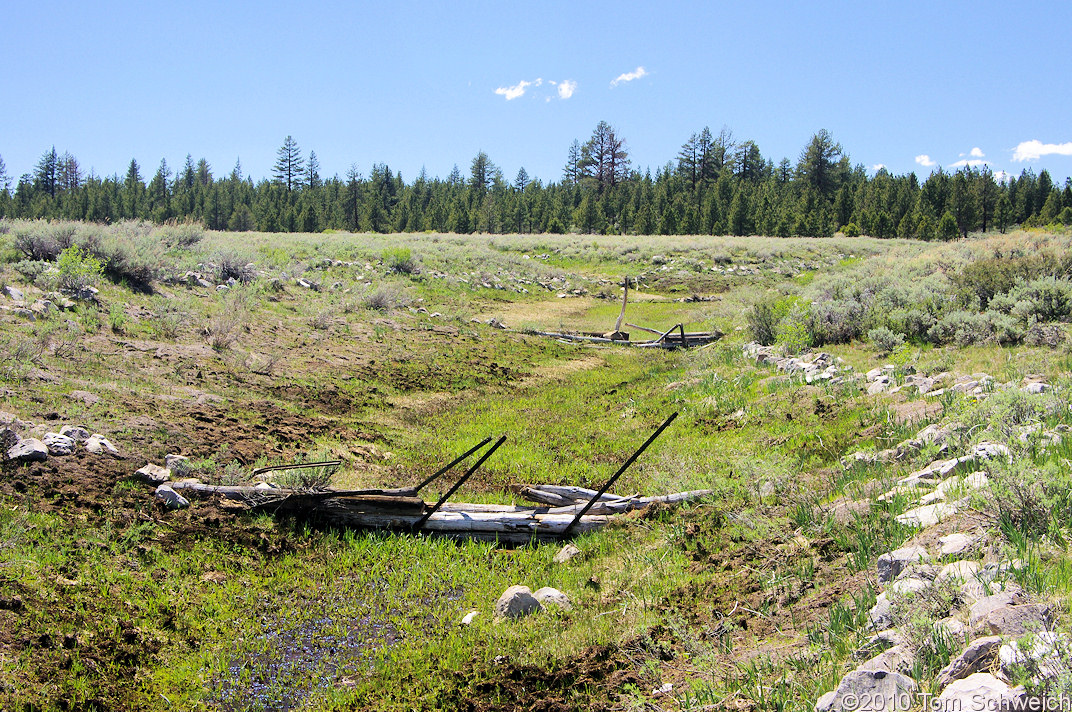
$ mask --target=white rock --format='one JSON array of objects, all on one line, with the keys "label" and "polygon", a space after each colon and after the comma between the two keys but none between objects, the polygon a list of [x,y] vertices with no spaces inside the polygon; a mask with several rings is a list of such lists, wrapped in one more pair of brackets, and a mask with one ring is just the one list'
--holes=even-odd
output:
[{"label": "white rock", "polygon": [[144,482],[150,484],[159,485],[171,479],[171,470],[151,463],[149,463],[135,472],[135,477]]},{"label": "white rock", "polygon": [[540,603],[533,595],[528,586],[515,585],[510,587],[500,596],[495,605],[495,613],[497,617],[514,619],[538,612],[543,609]]},{"label": "white rock", "polygon": [[463,625],[471,625],[476,617],[478,617],[480,613],[476,609],[469,612],[462,618],[461,623]]},{"label": "white rock", "polygon": [[979,570],[979,566],[978,562],[972,561],[958,561],[946,565],[940,570],[935,579],[938,582],[954,579],[965,580],[973,580],[978,574]]},{"label": "white rock", "polygon": [[911,526],[917,526],[924,528],[932,526],[947,518],[956,514],[960,510],[955,503],[939,502],[934,504],[918,507],[897,516],[896,520],[900,523]]},{"label": "white rock", "polygon": [[1025,599],[1023,595],[1019,590],[1004,591],[980,598],[971,606],[969,613],[969,624],[974,627],[985,619],[991,613],[1004,608],[1022,603]]},{"label": "white rock", "polygon": [[165,467],[170,470],[177,477],[183,477],[189,475],[192,469],[190,466],[188,457],[169,453],[165,457]]},{"label": "white rock", "polygon": [[59,433],[48,433],[44,436],[43,441],[48,450],[49,454],[57,456],[69,455],[74,452],[76,445],[75,440]]},{"label": "white rock", "polygon": [[14,445],[8,449],[6,454],[9,461],[24,462],[39,462],[47,459],[49,452],[47,447],[41,440],[34,438],[26,438],[19,441]]},{"label": "white rock", "polygon": [[815,707],[816,712],[851,710],[855,712],[885,712],[896,709],[911,709],[916,701],[917,686],[914,680],[900,673],[880,671],[856,670],[845,675],[836,689],[819,699]]},{"label": "white rock", "polygon": [[168,509],[179,509],[187,507],[190,505],[189,501],[176,492],[173,488],[165,484],[163,484],[156,488],[154,497],[158,500]]},{"label": "white rock", "polygon": [[106,438],[100,434],[94,434],[85,441],[85,446],[88,451],[94,454],[107,454],[115,456],[119,455],[118,449]]},{"label": "white rock", "polygon": [[561,591],[552,587],[542,587],[535,592],[533,596],[540,604],[545,609],[552,607],[567,611],[572,609],[572,604],[568,597]]},{"label": "white rock", "polygon": [[1005,683],[988,673],[977,672],[963,679],[957,680],[948,685],[930,704],[932,709],[947,710],[1000,710],[1009,708],[1025,698],[1025,693],[1022,687],[1011,688]]},{"label": "white rock", "polygon": [[566,543],[562,548],[554,557],[553,561],[560,564],[565,563],[582,554],[581,550],[571,543]]},{"label": "white rock", "polygon": [[89,430],[82,426],[72,426],[68,425],[60,428],[59,433],[77,442],[84,442],[89,439],[90,435]]},{"label": "white rock", "polygon": [[877,573],[879,583],[886,583],[896,578],[904,568],[911,564],[929,561],[930,557],[925,548],[920,546],[908,546],[881,555],[877,561]]},{"label": "white rock", "polygon": [[1030,394],[1040,394],[1048,391],[1053,388],[1048,384],[1040,382],[1035,383],[1030,383],[1022,388],[1023,391]]},{"label": "white rock", "polygon": [[959,555],[971,550],[979,540],[979,537],[974,537],[961,533],[953,533],[939,539],[941,554],[946,556],[953,555]]}]

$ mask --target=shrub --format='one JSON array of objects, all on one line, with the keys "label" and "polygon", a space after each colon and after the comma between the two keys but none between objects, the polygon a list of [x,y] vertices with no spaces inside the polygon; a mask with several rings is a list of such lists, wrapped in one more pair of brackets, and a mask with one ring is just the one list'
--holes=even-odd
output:
[{"label": "shrub", "polygon": [[399,291],[395,288],[388,286],[381,287],[365,296],[363,300],[365,308],[385,312],[393,309],[400,304],[401,300]]},{"label": "shrub", "polygon": [[34,282],[44,273],[51,268],[51,263],[40,260],[22,260],[13,265],[14,269],[30,282]]},{"label": "shrub", "polygon": [[959,234],[959,230],[955,218],[951,213],[947,211],[942,216],[938,224],[937,232],[940,239],[945,240],[952,240],[957,238]]},{"label": "shrub", "polygon": [[188,248],[200,242],[204,236],[204,230],[201,225],[190,223],[185,224],[165,227],[162,231],[162,239],[169,248]]},{"label": "shrub", "polygon": [[886,327],[877,327],[869,331],[867,335],[869,340],[875,348],[879,355],[888,355],[904,344],[904,335],[896,333]]},{"label": "shrub", "polygon": [[64,290],[79,291],[96,285],[103,272],[103,266],[97,258],[87,253],[81,248],[76,245],[67,248],[58,256],[57,265],[59,273],[59,287]]},{"label": "shrub", "polygon": [[112,331],[118,334],[124,333],[127,319],[125,312],[121,304],[114,303],[110,306],[109,313],[109,324]]},{"label": "shrub", "polygon": [[1055,321],[1068,317],[1072,311],[1072,284],[1065,280],[1058,280],[1054,278],[1040,278],[1014,288],[1008,296],[1016,302],[1011,313],[1025,323],[1032,317],[1043,322]]},{"label": "shrub", "polygon": [[172,339],[178,336],[182,329],[189,322],[189,314],[179,305],[170,300],[159,297],[155,297],[152,303],[152,327],[163,337]]},{"label": "shrub", "polygon": [[246,283],[251,282],[257,277],[257,269],[249,255],[230,250],[215,253],[211,261],[215,266],[215,276],[218,283],[226,282],[232,278],[239,282]]},{"label": "shrub", "polygon": [[754,304],[745,315],[752,340],[764,345],[773,345],[777,339],[777,328],[778,324],[788,311],[788,304],[783,298],[766,298]]},{"label": "shrub", "polygon": [[811,326],[815,344],[846,343],[858,338],[863,334],[866,310],[861,302],[851,299],[812,303],[811,311]]},{"label": "shrub", "polygon": [[810,312],[807,304],[798,302],[792,305],[787,313],[778,323],[776,329],[778,343],[782,343],[788,353],[803,353],[809,349],[813,340],[810,325]]},{"label": "shrub", "polygon": [[847,237],[858,237],[860,233],[859,227],[853,222],[850,222],[841,229],[842,234]]},{"label": "shrub", "polygon": [[419,270],[418,262],[409,248],[388,248],[383,253],[382,259],[384,264],[392,273],[409,275],[417,273]]},{"label": "shrub", "polygon": [[928,339],[937,344],[954,344],[958,346],[964,346],[994,342],[1001,344],[1017,343],[1023,338],[1024,332],[1022,327],[1014,317],[993,311],[981,312],[983,313],[959,310],[947,314],[928,331]]},{"label": "shrub", "polygon": [[28,260],[53,262],[61,251],[62,247],[52,232],[47,227],[40,224],[36,224],[31,227],[21,227],[16,229],[12,243],[16,250],[22,253]]}]

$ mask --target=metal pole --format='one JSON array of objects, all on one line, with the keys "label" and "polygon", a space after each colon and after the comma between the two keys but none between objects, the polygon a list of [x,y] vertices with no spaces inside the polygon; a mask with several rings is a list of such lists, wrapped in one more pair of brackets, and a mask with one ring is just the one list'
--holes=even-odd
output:
[{"label": "metal pole", "polygon": [[423,525],[462,485],[506,440],[506,436],[502,435],[490,449],[486,451],[474,465],[442,496],[438,502],[413,525],[414,530],[420,529]]},{"label": "metal pole", "polygon": [[412,489],[414,496],[423,488],[441,476],[455,466],[466,459],[472,454],[487,444],[492,441],[493,437],[489,436],[463,454],[459,456],[432,475],[413,488],[403,488],[406,489]]},{"label": "metal pole", "polygon": [[669,425],[679,415],[675,411],[619,469],[603,486],[581,510],[564,530],[563,535],[568,535],[576,524],[606,492],[625,471]]}]

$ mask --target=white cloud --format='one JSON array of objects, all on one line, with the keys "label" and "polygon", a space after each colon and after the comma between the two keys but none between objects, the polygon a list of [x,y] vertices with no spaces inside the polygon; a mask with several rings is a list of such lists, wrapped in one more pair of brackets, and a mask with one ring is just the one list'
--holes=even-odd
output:
[{"label": "white cloud", "polygon": [[648,75],[648,73],[643,66],[638,66],[635,71],[621,74],[611,82],[611,86],[616,86],[622,82],[630,82]]},{"label": "white cloud", "polygon": [[564,80],[557,85],[557,90],[559,98],[563,100],[569,99],[573,95],[577,88],[577,82],[573,80]]},{"label": "white cloud", "polygon": [[1019,162],[1038,160],[1041,156],[1054,154],[1058,155],[1072,156],[1072,142],[1060,144],[1044,144],[1038,140],[1022,141],[1014,150],[1012,160]]},{"label": "white cloud", "polygon": [[508,87],[502,87],[495,89],[495,94],[504,96],[507,101],[509,101],[520,97],[524,95],[529,86],[533,86],[533,82],[526,81],[522,80],[516,85]]},{"label": "white cloud", "polygon": [[979,147],[973,147],[970,152],[970,155],[975,158],[983,158],[985,155]]},{"label": "white cloud", "polygon": [[871,165],[872,170],[877,172],[888,167],[885,164],[879,163],[872,166]]},{"label": "white cloud", "polygon": [[929,155],[925,154],[915,156],[915,162],[920,165],[926,167],[934,166],[936,163],[931,159]]},{"label": "white cloud", "polygon": [[994,173],[994,178],[996,182],[1000,183],[1004,183],[1009,180],[1012,176],[1003,170],[999,170]]},{"label": "white cloud", "polygon": [[952,168],[969,167],[967,166],[976,167],[986,165],[987,161],[979,159],[974,159],[968,160],[964,159],[950,164],[951,169]]}]

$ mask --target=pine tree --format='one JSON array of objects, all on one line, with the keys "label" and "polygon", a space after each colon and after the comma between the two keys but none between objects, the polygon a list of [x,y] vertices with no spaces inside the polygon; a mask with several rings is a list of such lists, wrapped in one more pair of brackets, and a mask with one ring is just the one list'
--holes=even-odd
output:
[{"label": "pine tree", "polygon": [[306,171],[305,182],[306,186],[314,190],[319,189],[322,185],[322,181],[319,172],[319,162],[315,151],[311,151],[306,166]]},{"label": "pine tree", "polygon": [[570,146],[568,156],[567,163],[564,169],[563,182],[568,185],[574,185],[579,182],[581,175],[581,169],[580,164],[582,157],[582,148],[580,142],[575,139]]},{"label": "pine tree", "polygon": [[838,143],[834,142],[829,132],[825,129],[821,129],[811,140],[802,153],[798,165],[798,173],[806,183],[815,189],[823,198],[831,199],[839,183],[839,160],[842,156],[842,146]]},{"label": "pine tree", "polygon": [[58,189],[59,158],[54,146],[49,150],[44,153],[35,168],[34,179],[34,188],[44,192],[54,198]]},{"label": "pine tree", "polygon": [[277,151],[277,160],[274,166],[273,175],[276,181],[284,187],[288,193],[299,187],[302,179],[304,163],[297,144],[291,135],[287,135],[283,144]]},{"label": "pine tree", "polygon": [[0,156],[0,192],[9,192],[11,181],[11,179],[7,172],[5,163],[4,162],[2,156]]}]

